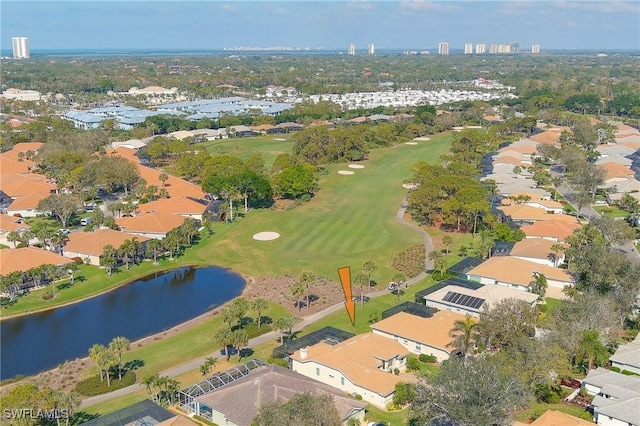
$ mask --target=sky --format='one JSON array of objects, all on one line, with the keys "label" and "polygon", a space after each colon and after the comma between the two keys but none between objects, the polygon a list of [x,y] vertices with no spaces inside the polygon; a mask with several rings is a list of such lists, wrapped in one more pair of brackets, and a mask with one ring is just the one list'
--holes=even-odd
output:
[{"label": "sky", "polygon": [[144,1],[60,1],[2,0],[0,7],[0,47],[4,51],[11,48],[11,37],[28,36],[32,51],[43,49],[213,49],[240,47],[303,47],[347,50],[349,44],[354,43],[359,51],[365,51],[368,44],[374,44],[377,49],[403,49],[432,50],[441,42],[449,42],[452,50],[462,49],[465,43],[506,44],[519,42],[522,50],[530,50],[531,44],[539,44],[543,51],[549,49],[640,50],[640,1],[592,0],[582,1],[575,0],[429,1],[425,0],[385,1],[352,0],[348,1],[220,1],[214,0]]}]

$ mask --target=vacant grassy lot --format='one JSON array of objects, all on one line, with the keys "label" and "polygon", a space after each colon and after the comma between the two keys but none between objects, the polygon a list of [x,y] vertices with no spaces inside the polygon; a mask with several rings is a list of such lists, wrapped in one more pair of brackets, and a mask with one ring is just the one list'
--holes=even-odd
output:
[{"label": "vacant grassy lot", "polygon": [[203,144],[212,156],[225,154],[237,156],[245,159],[255,152],[260,152],[264,155],[266,168],[270,169],[275,158],[282,153],[290,153],[294,143],[289,139],[289,135],[276,135],[274,136],[262,136],[247,138],[226,139],[207,142]]}]

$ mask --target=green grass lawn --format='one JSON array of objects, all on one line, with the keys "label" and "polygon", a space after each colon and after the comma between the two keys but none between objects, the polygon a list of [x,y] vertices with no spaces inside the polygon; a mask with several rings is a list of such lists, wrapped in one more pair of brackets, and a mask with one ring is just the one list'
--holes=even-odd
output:
[{"label": "green grass lawn", "polygon": [[246,138],[241,138],[227,139],[211,141],[200,144],[205,146],[207,150],[212,156],[221,155],[233,155],[245,159],[255,152],[260,152],[264,155],[266,168],[270,169],[276,157],[283,153],[291,153],[294,142],[289,139],[289,135],[276,135],[272,136],[261,136]]},{"label": "green grass lawn", "polygon": [[[372,278],[380,282],[388,281],[396,272],[390,267],[391,260],[396,253],[413,245],[421,243],[421,237],[414,231],[396,221],[395,214],[406,192],[401,185],[411,175],[410,167],[419,160],[434,162],[449,149],[452,136],[448,134],[434,137],[432,141],[415,146],[403,145],[373,151],[367,161],[361,162],[366,168],[356,170],[354,175],[338,175],[338,170],[347,169],[345,164],[327,166],[328,175],[321,177],[319,184],[321,189],[311,201],[287,211],[262,210],[250,212],[248,216],[240,219],[236,223],[219,226],[216,241],[206,250],[200,250],[197,255],[207,258],[213,263],[233,268],[251,275],[296,274],[307,269],[324,276],[336,279],[338,267],[348,265],[358,271],[366,260],[374,260],[379,268]],[[259,231],[276,231],[282,235],[278,240],[265,242],[253,241],[252,236]]]},{"label": "green grass lawn", "polygon": [[601,214],[604,214],[604,216],[616,218],[617,217],[627,217],[630,213],[624,210],[623,210],[616,206],[593,206],[594,210]]},{"label": "green grass lawn", "polygon": [[531,408],[525,411],[521,412],[516,416],[516,420],[525,422],[534,417],[538,417],[548,410],[553,410],[560,411],[573,416],[587,420],[592,420],[591,414],[582,408],[572,405],[562,403],[550,404],[535,402]]},{"label": "green grass lawn", "polygon": [[406,425],[408,420],[409,411],[408,407],[402,410],[390,412],[384,411],[372,405],[366,407],[365,421],[370,422],[374,421],[383,423],[388,426],[395,426]]}]

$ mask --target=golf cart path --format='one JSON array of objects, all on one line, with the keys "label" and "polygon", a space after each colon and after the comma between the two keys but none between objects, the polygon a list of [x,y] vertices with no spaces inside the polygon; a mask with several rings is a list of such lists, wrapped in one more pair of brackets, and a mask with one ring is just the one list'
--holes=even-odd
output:
[{"label": "golf cart path", "polygon": [[[80,408],[84,408],[141,390],[145,390],[145,385],[137,383],[133,385],[105,394],[87,398],[82,401]],[[300,331],[305,327],[331,314],[344,308],[344,302],[340,302],[325,309],[302,319],[302,320],[292,327],[293,332]],[[198,369],[211,354],[206,355],[169,369],[160,372],[159,375],[173,377],[181,375]],[[433,249],[433,242],[429,234],[417,226],[407,222],[404,218],[406,211],[407,203],[405,198],[396,214],[396,219],[401,223],[411,228],[422,235],[425,248],[425,254],[430,253]],[[276,331],[272,331],[256,337],[249,340],[247,348],[254,347],[280,338],[280,333]],[[427,270],[431,270],[433,262],[425,255],[425,270],[418,275],[406,281],[404,285],[408,286],[416,283],[427,277]],[[371,298],[379,297],[390,293],[386,288],[366,295]]]}]

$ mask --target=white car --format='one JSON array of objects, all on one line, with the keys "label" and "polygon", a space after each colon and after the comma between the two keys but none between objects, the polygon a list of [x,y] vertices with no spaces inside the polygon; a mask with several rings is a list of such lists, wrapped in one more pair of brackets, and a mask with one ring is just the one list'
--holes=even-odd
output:
[{"label": "white car", "polygon": [[59,230],[59,233],[65,235],[66,235],[70,234],[70,230],[65,228],[63,228]]}]

